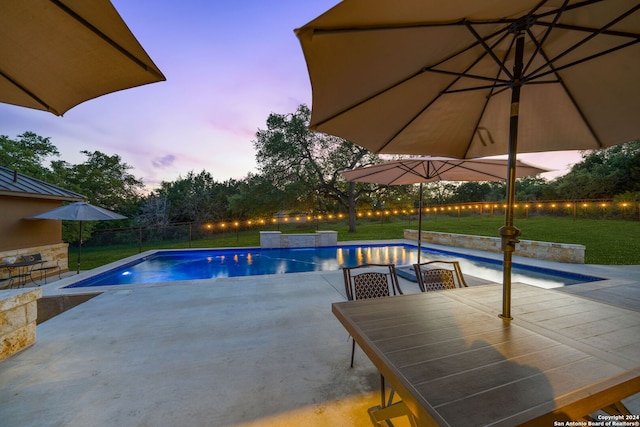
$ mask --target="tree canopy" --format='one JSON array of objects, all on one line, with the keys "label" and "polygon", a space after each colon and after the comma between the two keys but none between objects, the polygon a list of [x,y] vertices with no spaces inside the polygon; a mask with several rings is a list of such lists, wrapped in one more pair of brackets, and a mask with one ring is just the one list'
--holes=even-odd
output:
[{"label": "tree canopy", "polygon": [[554,185],[557,193],[561,198],[572,199],[591,199],[610,198],[617,194],[640,191],[640,140],[602,150],[585,151],[582,155],[582,161],[573,165],[569,173],[557,179]]},{"label": "tree canopy", "polygon": [[50,170],[44,165],[45,160],[50,157],[59,156],[58,150],[51,142],[49,137],[41,137],[32,132],[26,132],[20,135],[14,140],[5,135],[0,135],[0,165],[18,171],[29,176],[46,181],[51,180],[53,177]]},{"label": "tree canopy", "polygon": [[358,185],[346,182],[340,175],[341,170],[377,163],[381,161],[379,157],[365,149],[343,139],[317,132],[310,131],[308,127],[311,113],[307,105],[300,105],[294,114],[270,114],[267,120],[267,129],[257,131],[254,145],[259,169],[265,179],[281,192],[282,206],[315,211],[323,211],[332,205],[327,201],[333,201],[349,213],[351,231],[355,229],[355,208],[359,198],[376,190],[370,185]]}]

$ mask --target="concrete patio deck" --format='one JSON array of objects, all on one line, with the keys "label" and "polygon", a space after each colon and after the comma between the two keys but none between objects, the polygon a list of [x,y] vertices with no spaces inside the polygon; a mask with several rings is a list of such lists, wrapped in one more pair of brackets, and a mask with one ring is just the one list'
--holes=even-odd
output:
[{"label": "concrete patio deck", "polygon": [[[347,333],[331,313],[331,303],[345,299],[342,275],[340,271],[194,281],[163,285],[108,289],[98,296],[38,325],[36,345],[0,363],[0,424],[4,426],[298,426],[370,426],[366,409],[379,403],[379,375],[362,351],[356,350],[355,368],[349,369],[350,345]],[[640,310],[640,267],[570,266],[588,274],[599,274],[612,280],[575,285],[560,290]],[[640,413],[640,396],[636,395],[625,402],[634,413]],[[417,284],[401,279],[401,286],[405,293],[418,292]],[[46,294],[52,294],[55,284],[42,287]]]}]

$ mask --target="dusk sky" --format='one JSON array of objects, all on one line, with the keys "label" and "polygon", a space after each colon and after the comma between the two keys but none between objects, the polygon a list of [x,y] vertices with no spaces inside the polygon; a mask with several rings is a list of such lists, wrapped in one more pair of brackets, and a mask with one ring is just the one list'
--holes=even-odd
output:
[{"label": "dusk sky", "polygon": [[[152,189],[162,181],[172,181],[192,171],[196,173],[206,170],[218,181],[241,178],[256,170],[253,142],[257,129],[266,129],[266,120],[270,113],[292,114],[301,102],[311,107],[311,90],[306,66],[300,45],[293,31],[336,4],[338,0],[251,0],[239,1],[111,0],[140,43],[166,77],[167,81],[109,94],[76,106],[61,117],[41,111],[0,104],[0,134],[14,138],[28,130],[49,138],[61,153],[60,159],[75,164],[85,160],[80,150],[100,151],[110,155],[117,154],[133,168],[130,172]],[[542,175],[549,178],[564,173],[568,165],[581,161],[580,153],[554,153],[520,155],[519,159],[559,172]]]}]

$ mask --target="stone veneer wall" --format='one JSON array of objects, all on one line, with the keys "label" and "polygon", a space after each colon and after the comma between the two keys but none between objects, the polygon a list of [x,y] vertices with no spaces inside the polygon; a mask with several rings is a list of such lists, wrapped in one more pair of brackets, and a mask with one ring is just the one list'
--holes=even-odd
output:
[{"label": "stone veneer wall", "polygon": [[[68,271],[68,243],[58,243],[60,244],[55,244],[32,247],[12,250],[0,251],[0,260],[7,257],[18,257],[31,254],[40,253],[43,259],[47,261],[47,266],[54,265],[58,262],[62,272]],[[0,271],[0,279],[8,277],[8,272],[3,267]],[[50,276],[58,275],[58,270],[46,270],[47,277]]]},{"label": "stone veneer wall", "polygon": [[42,295],[42,288],[34,288],[32,289],[13,289],[0,291],[0,361],[5,359],[35,343],[36,337],[37,301]]},{"label": "stone veneer wall", "polygon": [[279,231],[260,231],[260,244],[261,248],[289,248],[310,247],[337,246],[337,231],[317,231],[314,233],[288,234],[283,234]]},{"label": "stone veneer wall", "polygon": [[[520,240],[516,247],[515,255],[550,261],[569,263],[584,263],[585,246],[581,245],[544,242],[525,240]],[[438,232],[422,231],[421,236],[422,243],[426,243],[493,252],[501,252],[501,238],[495,237],[478,236]],[[405,239],[418,240],[418,230],[403,230]]]}]

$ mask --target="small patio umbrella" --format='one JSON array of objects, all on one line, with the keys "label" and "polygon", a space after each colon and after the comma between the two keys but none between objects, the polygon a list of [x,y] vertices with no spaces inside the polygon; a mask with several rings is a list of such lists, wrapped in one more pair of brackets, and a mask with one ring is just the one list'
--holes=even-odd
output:
[{"label": "small patio umbrella", "polygon": [[557,150],[597,149],[627,142],[640,137],[640,80],[636,77],[640,64],[640,5],[637,0],[494,0],[487,2],[472,0],[345,0],[296,31],[305,56],[313,90],[311,129],[343,137],[377,153],[413,154],[473,158],[509,153],[506,224],[500,230],[504,255],[503,300],[502,317],[510,319],[511,259],[520,232],[513,225],[514,184],[517,152],[539,152]]},{"label": "small patio umbrella", "polygon": [[[340,173],[349,181],[364,182],[388,185],[395,185],[420,184],[419,195],[418,253],[418,263],[420,263],[420,257],[422,222],[423,193],[422,188],[424,182],[445,181],[506,181],[505,171],[507,166],[507,160],[495,159],[482,159],[468,160],[439,157],[415,157],[390,161],[384,163],[348,170]],[[524,177],[550,171],[517,160],[516,177]]]},{"label": "small patio umbrella", "polygon": [[47,111],[60,116],[71,108],[85,101],[109,93],[166,79],[138,42],[109,0],[58,0],[3,0],[0,4],[0,102]]},{"label": "small patio umbrella", "polygon": [[77,272],[79,275],[80,269],[80,265],[82,242],[83,221],[96,221],[126,219],[126,217],[106,209],[92,205],[86,202],[76,202],[55,209],[28,217],[27,219],[65,220],[70,221],[79,221],[79,239],[77,265]]}]

